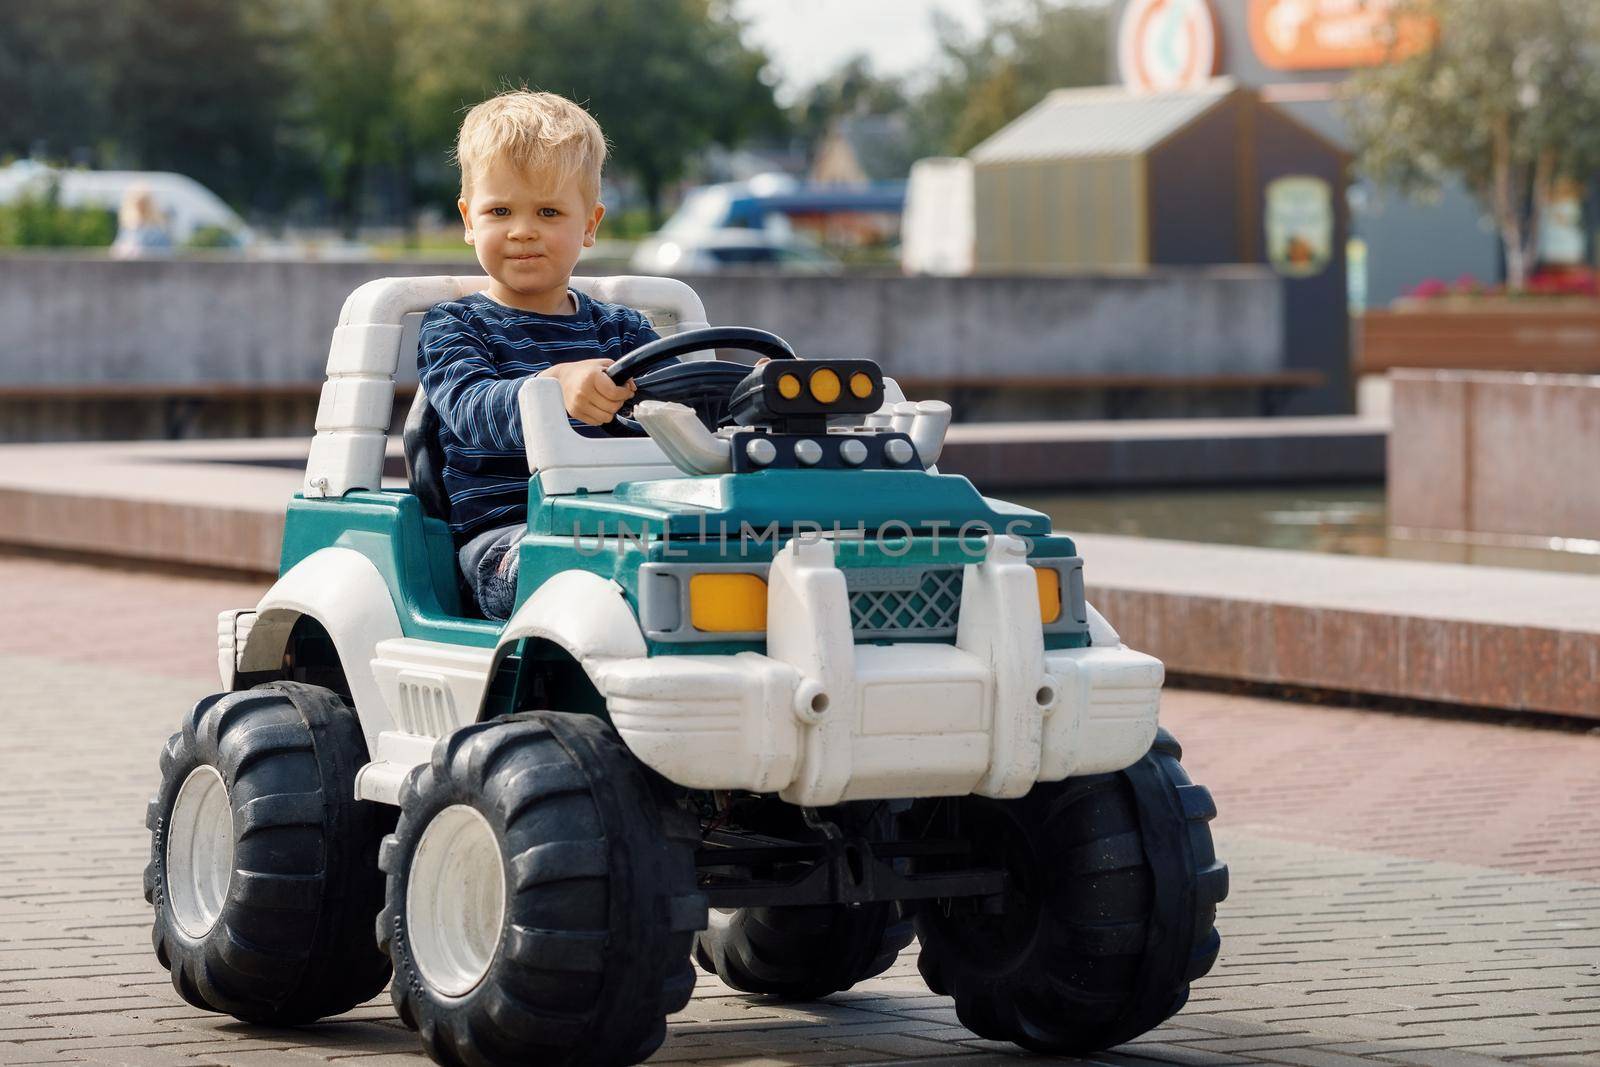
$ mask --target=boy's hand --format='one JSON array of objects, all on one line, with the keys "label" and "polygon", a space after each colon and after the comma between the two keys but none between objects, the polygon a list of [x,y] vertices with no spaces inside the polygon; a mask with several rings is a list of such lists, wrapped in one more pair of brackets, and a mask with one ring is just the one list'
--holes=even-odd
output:
[{"label": "boy's hand", "polygon": [[570,415],[589,425],[599,426],[609,422],[625,402],[634,395],[636,387],[632,380],[620,385],[612,382],[604,372],[614,361],[608,358],[598,358],[554,365],[541,372],[538,376],[556,378],[561,386],[565,408]]}]

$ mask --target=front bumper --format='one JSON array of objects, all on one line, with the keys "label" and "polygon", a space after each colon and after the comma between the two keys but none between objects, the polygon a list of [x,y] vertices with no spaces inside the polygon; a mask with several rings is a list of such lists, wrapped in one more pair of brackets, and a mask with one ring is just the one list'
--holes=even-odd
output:
[{"label": "front bumper", "polygon": [[796,805],[823,806],[846,800],[948,795],[1023,796],[1037,781],[1118,770],[1140,759],[1155,738],[1163,667],[1159,660],[1121,646],[1044,650],[1035,578],[1020,540],[996,535],[983,561],[966,568],[956,643],[854,644],[846,586],[829,541],[797,539],[784,546],[769,571],[767,654],[679,655],[613,660],[592,664],[614,726],[639,759],[675,783],[694,788],[775,792]]}]

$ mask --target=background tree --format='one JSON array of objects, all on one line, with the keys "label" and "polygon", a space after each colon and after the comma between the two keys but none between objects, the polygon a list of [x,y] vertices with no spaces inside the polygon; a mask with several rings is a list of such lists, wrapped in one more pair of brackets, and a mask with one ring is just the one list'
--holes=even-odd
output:
[{"label": "background tree", "polygon": [[325,198],[347,232],[375,214],[408,220],[417,199],[453,201],[455,177],[447,158],[463,110],[496,90],[523,85],[557,91],[585,103],[600,120],[613,146],[612,167],[636,179],[658,223],[665,191],[700,151],[713,142],[733,146],[752,134],[785,129],[785,119],[763,74],[768,57],[746,46],[726,0],[146,0],[118,5],[93,0],[0,0],[0,158],[32,154],[89,165],[174,170],[194,177],[252,215],[280,215],[286,205]]},{"label": "background tree", "polygon": [[612,166],[636,179],[649,210],[652,226],[660,225],[665,189],[684,175],[689,159],[713,142],[731,146],[756,133],[781,131],[785,119],[763,74],[767,55],[742,43],[739,24],[725,0],[536,0],[527,4],[522,32],[527,51],[520,81],[580,101],[594,114],[612,144]]},{"label": "background tree", "polygon": [[1436,33],[1433,47],[1366,72],[1351,81],[1349,114],[1361,169],[1370,176],[1422,196],[1436,191],[1447,177],[1458,176],[1492,214],[1505,248],[1508,285],[1521,289],[1536,264],[1541,225],[1559,181],[1589,182],[1600,163],[1600,5],[1593,0],[1433,0],[1425,5],[1418,0],[1396,12],[1396,35],[1406,31],[1406,19],[1432,18]]},{"label": "background tree", "polygon": [[300,73],[313,140],[334,213],[346,235],[354,236],[361,222],[369,181],[380,164],[386,164],[402,175],[410,172],[410,158],[399,79],[402,39],[418,32],[397,19],[397,5],[387,0],[313,0],[302,29]]},{"label": "background tree", "polygon": [[963,154],[1034,105],[1053,89],[1104,84],[1109,78],[1107,47],[1109,13],[1103,4],[1091,0],[1028,0],[1020,5],[994,14],[987,29],[976,36],[966,35],[952,19],[935,14],[944,72],[915,102],[912,115],[919,142],[928,154]]},{"label": "background tree", "polygon": [[792,120],[795,134],[809,144],[816,145],[840,118],[903,113],[911,106],[907,90],[898,80],[879,77],[873,71],[866,55],[857,55],[844,62],[830,75],[812,87],[792,109]]},{"label": "background tree", "polygon": [[398,42],[396,61],[397,102],[411,202],[437,205],[447,216],[453,215],[459,176],[449,162],[461,118],[469,107],[497,91],[521,85],[527,79],[527,50],[518,33],[525,17],[525,0],[394,0],[399,10],[395,21],[405,29]]},{"label": "background tree", "polygon": [[280,135],[293,88],[290,39],[282,6],[272,0],[141,0],[136,4],[101,5],[101,17],[112,34],[110,50],[102,57],[107,110],[113,115],[104,132],[115,142],[101,153],[107,161],[144,169],[170,170],[187,174],[236,203],[250,205],[271,197],[280,159]]},{"label": "background tree", "polygon": [[0,156],[40,154],[57,157],[87,157],[92,146],[106,134],[106,64],[98,62],[110,45],[103,5],[96,0],[59,0],[47,6],[31,0],[0,0],[0,121]]}]

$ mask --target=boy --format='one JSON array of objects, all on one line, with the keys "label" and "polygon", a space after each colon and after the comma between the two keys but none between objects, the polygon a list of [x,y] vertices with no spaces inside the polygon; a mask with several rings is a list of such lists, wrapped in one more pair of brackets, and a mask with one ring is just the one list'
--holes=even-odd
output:
[{"label": "boy", "polygon": [[528,473],[516,397],[524,379],[535,374],[559,380],[567,412],[578,431],[593,436],[635,392],[633,383],[613,384],[603,372],[617,357],[658,336],[646,318],[631,308],[594,301],[567,286],[582,247],[592,245],[605,208],[597,199],[606,146],[600,127],[581,107],[557,95],[520,90],[504,93],[474,106],[461,125],[455,154],[463,176],[459,206],[466,238],[492,282],[484,291],[433,307],[424,319],[419,340],[419,379],[439,417],[445,464],[443,475],[462,570],[485,616],[504,621],[514,607],[519,543],[525,530]]}]

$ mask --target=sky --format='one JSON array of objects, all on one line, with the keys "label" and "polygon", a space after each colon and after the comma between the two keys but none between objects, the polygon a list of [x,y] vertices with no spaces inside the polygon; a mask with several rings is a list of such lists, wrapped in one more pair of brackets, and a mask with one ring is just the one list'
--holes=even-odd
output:
[{"label": "sky", "polygon": [[909,76],[925,69],[938,53],[933,21],[934,10],[942,10],[970,33],[980,32],[986,23],[985,11],[1004,4],[1004,0],[735,0],[735,9],[747,26],[746,40],[765,49],[772,56],[780,78],[779,97],[786,104],[855,55],[866,53],[875,72],[883,76]]}]

